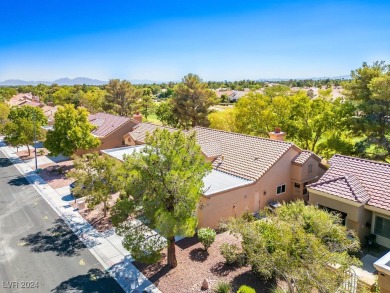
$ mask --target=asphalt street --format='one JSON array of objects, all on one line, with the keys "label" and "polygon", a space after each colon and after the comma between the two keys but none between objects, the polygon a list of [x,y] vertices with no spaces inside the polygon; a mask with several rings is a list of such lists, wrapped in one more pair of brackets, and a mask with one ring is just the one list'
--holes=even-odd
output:
[{"label": "asphalt street", "polygon": [[0,151],[0,292],[41,292],[45,293],[54,292],[124,292],[117,282],[106,273],[102,266],[37,192]]}]

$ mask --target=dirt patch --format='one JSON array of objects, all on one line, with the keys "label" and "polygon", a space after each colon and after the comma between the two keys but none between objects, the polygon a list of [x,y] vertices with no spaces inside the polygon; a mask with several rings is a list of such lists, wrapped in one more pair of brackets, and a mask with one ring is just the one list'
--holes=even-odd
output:
[{"label": "dirt patch", "polygon": [[[159,263],[150,265],[134,262],[134,265],[164,293],[175,292],[214,292],[212,290],[219,281],[230,282],[232,286],[232,292],[236,292],[241,285],[247,285],[253,287],[259,293],[270,291],[274,284],[265,282],[253,274],[249,266],[242,267],[225,265],[224,259],[218,250],[223,243],[235,243],[238,241],[234,237],[227,232],[217,235],[216,239],[207,253],[203,250],[203,246],[199,243],[197,237],[186,238],[178,242],[176,246],[176,251],[178,266],[174,269],[170,269],[166,264],[166,251],[163,252],[163,258]],[[210,286],[209,290],[201,290],[201,286],[204,279],[208,279]]]},{"label": "dirt patch", "polygon": [[41,165],[39,166],[42,170],[39,174],[41,178],[45,180],[51,187],[55,189],[67,186],[71,184],[74,180],[66,178],[66,174],[72,169],[73,169],[73,162],[74,161],[70,160],[69,161],[65,161],[57,163],[53,163]]},{"label": "dirt patch", "polygon": [[19,158],[23,160],[29,160],[34,158],[35,157],[34,148],[30,148],[30,156],[28,150],[25,150],[19,151],[16,153]]},{"label": "dirt patch", "polygon": [[[110,216],[110,209],[107,213],[107,215],[108,216],[104,217],[103,207],[103,203],[102,203],[98,205],[93,209],[86,208],[82,210],[79,210],[80,215],[92,225],[96,230],[100,232],[104,232],[112,228],[114,228],[113,227]],[[119,193],[114,193],[116,194],[113,194],[112,198],[109,203],[109,206],[112,207],[115,203],[116,201],[119,197]],[[76,209],[76,205],[73,201],[72,206]]]}]

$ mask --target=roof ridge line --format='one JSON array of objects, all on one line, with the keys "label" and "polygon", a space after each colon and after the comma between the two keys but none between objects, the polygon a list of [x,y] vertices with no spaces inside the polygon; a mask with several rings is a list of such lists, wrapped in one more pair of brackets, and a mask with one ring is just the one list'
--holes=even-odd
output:
[{"label": "roof ridge line", "polygon": [[332,178],[322,181],[318,181],[308,185],[308,187],[314,187],[322,184],[326,184],[328,183],[337,181],[341,179],[345,179],[346,178],[345,175],[341,175],[343,176],[333,177]]},{"label": "roof ridge line", "polygon": [[[359,201],[360,201],[360,199],[357,195],[350,181],[352,179],[357,181],[364,192],[368,196],[368,200],[367,201],[371,198],[369,194],[364,187],[360,181],[358,177],[353,174],[347,174],[344,176],[347,183],[354,197]],[[361,202],[363,202],[362,200]]]},{"label": "roof ridge line", "polygon": [[253,135],[244,134],[236,132],[229,131],[217,129],[206,127],[200,126],[196,126],[192,129],[194,130],[197,128],[199,128],[209,130],[226,133],[241,136],[250,137],[263,140],[273,141],[279,143],[287,144],[291,145],[296,146],[293,142],[283,141],[271,139],[269,138],[261,137]]},{"label": "roof ridge line", "polygon": [[376,161],[362,158],[350,156],[339,154],[334,154],[333,157],[342,157],[347,159],[363,161],[372,163],[386,166],[390,167],[390,164],[385,162]]}]

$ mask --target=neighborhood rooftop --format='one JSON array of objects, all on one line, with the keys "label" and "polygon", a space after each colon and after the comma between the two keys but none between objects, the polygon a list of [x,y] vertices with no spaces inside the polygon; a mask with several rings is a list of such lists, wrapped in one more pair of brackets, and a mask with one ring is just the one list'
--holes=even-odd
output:
[{"label": "neighborhood rooftop", "polygon": [[[208,157],[213,158],[213,168],[220,171],[249,180],[258,180],[292,147],[299,149],[293,143],[246,135],[218,130],[202,127],[195,127],[196,137],[198,143],[201,147],[203,153]],[[163,128],[172,131],[177,130],[174,128],[147,123],[141,123],[133,128],[135,129],[129,133],[137,143],[144,143],[147,132],[151,133],[157,128]],[[306,151],[301,160],[302,165],[313,153]]]},{"label": "neighborhood rooftop", "polygon": [[120,127],[130,121],[134,121],[135,124],[136,122],[130,118],[122,116],[120,116],[104,113],[96,113],[98,114],[93,114],[89,115],[89,122],[97,127],[93,132],[92,130],[92,134],[98,137],[105,137],[107,136]]},{"label": "neighborhood rooftop", "polygon": [[[227,190],[247,185],[253,183],[253,181],[241,178],[216,170],[213,170],[203,178],[204,188],[204,195],[207,196]],[[104,154],[108,155],[121,161],[123,161],[125,155],[130,155],[141,152],[142,149],[145,148],[145,145],[141,145],[137,146],[133,146],[104,150],[100,151]]]},{"label": "neighborhood rooftop", "polygon": [[319,161],[321,161],[321,158],[320,158],[312,152],[305,150],[304,149],[301,153],[296,156],[292,162],[299,165],[303,165],[309,158],[313,156]]},{"label": "neighborhood rooftop", "polygon": [[383,163],[357,158],[340,155],[336,155],[331,158],[330,163],[331,167],[318,182],[310,185],[309,187],[314,190],[362,203],[367,203],[367,205],[390,211],[390,164]]}]

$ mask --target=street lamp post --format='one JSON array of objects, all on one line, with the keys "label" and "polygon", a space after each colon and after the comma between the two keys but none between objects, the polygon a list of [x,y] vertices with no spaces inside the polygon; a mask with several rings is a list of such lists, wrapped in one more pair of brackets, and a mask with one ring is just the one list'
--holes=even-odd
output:
[{"label": "street lamp post", "polygon": [[33,113],[33,117],[34,133],[34,145],[35,161],[35,170],[39,169],[38,168],[37,162],[37,158],[36,141],[36,122],[35,109],[34,109]]}]

